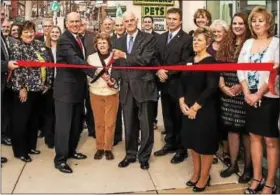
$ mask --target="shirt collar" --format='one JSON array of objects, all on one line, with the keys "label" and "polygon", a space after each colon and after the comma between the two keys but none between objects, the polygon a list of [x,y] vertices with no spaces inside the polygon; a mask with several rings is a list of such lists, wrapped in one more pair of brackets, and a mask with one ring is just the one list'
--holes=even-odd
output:
[{"label": "shirt collar", "polygon": [[133,39],[134,41],[138,33],[138,28],[135,33],[131,35],[127,33],[127,37],[133,36]]},{"label": "shirt collar", "polygon": [[171,33],[170,31],[168,32],[172,34],[172,38],[176,36],[181,29],[182,28],[177,29],[176,31],[172,32]]},{"label": "shirt collar", "polygon": [[153,29],[149,30],[145,30],[146,33],[150,33],[150,35],[153,31]]}]

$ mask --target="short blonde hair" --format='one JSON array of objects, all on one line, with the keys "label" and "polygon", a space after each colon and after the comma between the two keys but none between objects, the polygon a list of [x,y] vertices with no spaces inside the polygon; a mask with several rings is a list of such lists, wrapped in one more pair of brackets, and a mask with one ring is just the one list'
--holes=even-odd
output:
[{"label": "short blonde hair", "polygon": [[226,21],[219,19],[215,20],[214,20],[210,27],[211,29],[215,29],[216,28],[221,27],[227,32],[229,30],[229,26]]},{"label": "short blonde hair", "polygon": [[205,37],[206,41],[208,45],[212,42],[213,42],[214,36],[214,35],[210,28],[205,26],[206,27],[198,27],[194,32],[193,36],[196,37],[201,34],[203,34]]},{"label": "short blonde hair", "polygon": [[258,6],[254,8],[253,8],[248,18],[249,27],[253,38],[257,38],[257,36],[253,30],[252,25],[252,20],[256,14],[262,14],[264,17],[269,27],[268,30],[268,38],[272,37],[274,36],[275,20],[272,13],[267,9],[264,7]]}]

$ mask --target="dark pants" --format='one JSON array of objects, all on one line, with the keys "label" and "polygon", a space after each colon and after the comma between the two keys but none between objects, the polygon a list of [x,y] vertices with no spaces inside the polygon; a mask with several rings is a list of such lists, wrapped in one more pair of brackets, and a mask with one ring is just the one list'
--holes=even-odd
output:
[{"label": "dark pants", "polygon": [[93,112],[91,106],[89,92],[87,92],[87,95],[85,101],[86,112],[85,113],[85,119],[87,126],[88,130],[88,134],[91,135],[93,135],[95,138],[95,126]]},{"label": "dark pants", "polygon": [[27,101],[22,103],[19,98],[19,92],[13,92],[13,104],[12,123],[12,145],[15,158],[16,157],[26,156],[31,149],[36,149],[37,141],[37,129],[38,125],[39,105],[40,100],[41,92],[28,92]]},{"label": "dark pants", "polygon": [[13,107],[12,109],[13,99],[13,91],[10,89],[5,87],[5,91],[4,89],[2,94],[1,92],[1,121],[1,138],[8,137],[10,138],[11,137],[12,125],[12,115]]},{"label": "dark pants", "polygon": [[55,101],[55,114],[56,118],[55,133],[55,147],[56,155],[54,160],[55,164],[65,163],[67,160],[67,158],[75,152],[79,141],[81,129],[82,129],[83,115],[83,103],[67,103],[56,100]]},{"label": "dark pants", "polygon": [[[127,94],[126,101],[123,105],[124,122],[125,130],[126,154],[127,159],[136,159],[137,153],[138,152],[138,158],[140,162],[145,162],[149,160],[152,150],[154,141],[153,120],[153,106],[152,106],[154,102],[150,101],[140,103],[135,100],[130,89],[128,89]],[[141,136],[141,140],[139,152],[138,150],[138,142],[139,124],[140,122]],[[139,119],[139,123],[138,122]]]},{"label": "dark pants", "polygon": [[115,130],[114,141],[115,142],[123,141],[122,140],[122,133],[123,129],[122,128],[122,107],[120,103],[119,106],[117,115],[116,124]]},{"label": "dark pants", "polygon": [[181,144],[181,122],[182,116],[181,111],[179,105],[179,100],[173,97],[168,94],[163,93],[161,94],[162,110],[164,126],[166,132],[165,141],[167,146],[172,147],[175,149],[179,149],[181,152],[185,152]]},{"label": "dark pants", "polygon": [[157,101],[153,103],[153,112],[154,114],[153,123],[157,124],[157,120],[158,110],[158,99]]},{"label": "dark pants", "polygon": [[45,141],[45,143],[49,145],[53,145],[54,143],[54,138],[55,120],[55,114],[54,105],[53,90],[51,89],[41,96],[43,105],[41,105],[43,109],[42,110],[43,123],[41,129],[44,133]]}]

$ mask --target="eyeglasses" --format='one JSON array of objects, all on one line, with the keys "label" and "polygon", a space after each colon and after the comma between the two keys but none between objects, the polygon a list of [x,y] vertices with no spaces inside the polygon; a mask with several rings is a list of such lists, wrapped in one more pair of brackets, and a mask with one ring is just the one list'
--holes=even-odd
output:
[{"label": "eyeglasses", "polygon": [[118,27],[122,27],[124,25],[122,24],[117,25],[119,24],[117,24],[114,26]]},{"label": "eyeglasses", "polygon": [[46,25],[42,26],[46,28],[47,27],[50,27],[48,28],[52,27],[52,25]]},{"label": "eyeglasses", "polygon": [[144,21],[144,23],[153,23],[150,21]]}]

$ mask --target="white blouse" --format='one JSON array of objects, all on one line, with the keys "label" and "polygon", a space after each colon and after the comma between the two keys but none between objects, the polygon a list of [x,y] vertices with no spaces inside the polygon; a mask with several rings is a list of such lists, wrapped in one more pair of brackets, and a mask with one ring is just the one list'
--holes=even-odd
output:
[{"label": "white blouse", "polygon": [[[273,37],[270,43],[267,48],[266,48],[262,51],[260,53],[256,54],[251,53],[251,50],[254,40],[253,38],[247,40],[244,44],[242,48],[238,59],[238,63],[267,63],[272,62],[279,63],[279,38]],[[252,71],[237,71],[237,75],[240,83],[241,82],[245,80],[246,80],[249,89],[255,89],[257,90],[261,88],[264,83],[268,83],[269,81],[270,71],[254,71],[250,70]],[[279,98],[279,95],[273,95],[270,91],[263,95],[272,98]]]}]

